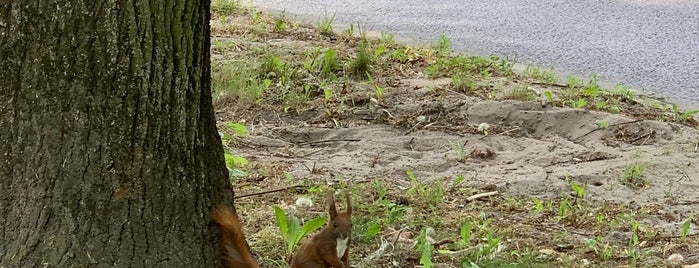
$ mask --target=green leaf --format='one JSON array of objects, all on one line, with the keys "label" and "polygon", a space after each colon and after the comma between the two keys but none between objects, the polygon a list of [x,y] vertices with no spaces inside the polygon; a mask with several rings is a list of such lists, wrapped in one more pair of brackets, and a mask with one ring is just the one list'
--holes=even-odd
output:
[{"label": "green leaf", "polygon": [[463,223],[460,230],[461,237],[464,243],[464,245],[468,245],[469,244],[471,239],[472,225],[470,221],[467,221]]},{"label": "green leaf", "polygon": [[381,225],[375,222],[371,222],[368,226],[366,231],[366,235],[368,239],[372,239],[381,231],[382,227]]},{"label": "green leaf", "polygon": [[380,55],[386,50],[386,46],[382,44],[382,45],[377,48],[374,53],[374,57],[378,57]]},{"label": "green leaf", "polygon": [[295,217],[290,217],[288,232],[287,236],[290,240],[287,240],[287,249],[289,253],[293,252],[294,251],[295,247],[300,239],[298,239],[301,227],[300,226],[299,220]]},{"label": "green leaf", "polygon": [[431,256],[433,246],[428,242],[426,238],[426,234],[427,230],[423,229],[420,234],[418,238],[418,240],[417,247],[421,254],[420,263],[425,268],[430,268],[432,267]]},{"label": "green leaf", "polygon": [[298,244],[301,240],[304,237],[310,233],[322,227],[326,224],[327,220],[327,218],[323,217],[319,217],[305,222],[303,226],[295,239],[295,243]]},{"label": "green leaf", "polygon": [[228,127],[233,130],[236,134],[236,135],[241,137],[245,137],[248,135],[248,131],[246,126],[242,124],[238,123],[231,122],[227,122],[226,125]]},{"label": "green leaf", "polygon": [[284,210],[279,207],[280,206],[275,206],[274,208],[278,226],[279,226],[282,236],[285,241],[288,241],[288,226],[286,216]]}]

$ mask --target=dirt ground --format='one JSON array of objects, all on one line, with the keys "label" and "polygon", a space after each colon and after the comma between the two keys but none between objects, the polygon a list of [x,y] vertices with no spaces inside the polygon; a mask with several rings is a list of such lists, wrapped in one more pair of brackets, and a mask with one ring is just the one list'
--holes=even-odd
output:
[{"label": "dirt ground", "polygon": [[[415,239],[421,228],[432,227],[433,245],[444,239],[458,240],[459,224],[466,219],[492,218],[491,227],[479,229],[484,237],[488,229],[502,237],[502,263],[472,257],[470,264],[457,254],[461,248],[447,241],[432,256],[437,267],[467,267],[471,264],[487,267],[605,267],[613,266],[678,267],[699,263],[697,212],[699,205],[699,131],[694,125],[660,120],[656,110],[634,113],[636,108],[625,108],[621,114],[551,105],[541,92],[560,88],[554,84],[538,84],[520,76],[492,77],[489,82],[506,88],[525,84],[538,94],[533,101],[488,98],[455,90],[452,79],[426,76],[423,64],[391,64],[374,73],[374,83],[359,79],[334,84],[336,91],[330,104],[321,93],[301,106],[288,107],[268,99],[254,103],[245,103],[233,97],[219,96],[216,101],[216,112],[223,130],[227,122],[241,122],[247,126],[248,134],[229,148],[233,153],[244,157],[251,163],[243,169],[248,173],[234,183],[236,195],[242,195],[288,187],[285,191],[236,199],[239,214],[245,219],[251,246],[265,267],[284,267],[284,257],[276,227],[272,206],[277,205],[290,210],[303,210],[293,202],[301,196],[309,196],[320,203],[313,208],[294,213],[301,218],[325,215],[319,191],[328,188],[351,187],[358,218],[363,222],[380,222],[383,227],[377,239],[354,243],[352,258],[355,267],[419,267],[420,253],[414,249]],[[221,22],[219,15],[212,21],[213,39],[231,46],[212,47],[214,69],[227,61],[244,61],[252,55],[290,54],[316,47],[333,47],[352,56],[358,42],[319,34],[315,28],[299,23],[280,33],[272,31],[274,21],[268,18],[261,21],[263,31],[246,16]],[[375,180],[384,183],[392,203],[416,208],[404,221],[393,224],[376,219],[385,216],[380,208],[372,212],[377,196]],[[426,187],[440,187],[443,195],[435,208],[426,208],[425,196],[409,194],[414,186],[409,171]],[[571,208],[573,217],[561,215],[561,200],[576,200]],[[496,195],[469,202],[466,198],[475,194],[497,191]],[[373,95],[376,83],[386,88],[380,101]],[[625,172],[633,172],[633,167],[643,170],[637,179],[626,179]],[[536,213],[535,199],[551,204]],[[584,197],[576,195],[572,184],[584,186]],[[633,248],[643,252],[638,258],[632,254]],[[474,239],[471,244],[481,244],[484,238]],[[611,256],[605,257],[602,249],[609,249]],[[599,242],[596,247],[588,244],[591,239]],[[383,244],[389,244],[394,250],[387,250]]]}]

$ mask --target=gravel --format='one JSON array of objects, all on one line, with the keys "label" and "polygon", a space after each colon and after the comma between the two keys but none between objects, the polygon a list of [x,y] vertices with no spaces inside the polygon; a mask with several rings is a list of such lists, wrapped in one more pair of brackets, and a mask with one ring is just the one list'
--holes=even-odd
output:
[{"label": "gravel", "polygon": [[487,55],[499,55],[523,64],[553,67],[561,73],[587,77],[596,73],[602,80],[622,83],[651,94],[667,97],[672,100],[691,106],[699,106],[699,1],[679,0],[551,0],[547,1],[525,0],[427,0],[418,1],[398,0],[255,0],[254,4],[263,10],[283,11],[288,15],[314,20],[335,14],[337,23],[346,25],[359,23],[372,31],[387,32],[425,42],[434,42],[442,32],[452,39],[453,49],[457,51]]}]

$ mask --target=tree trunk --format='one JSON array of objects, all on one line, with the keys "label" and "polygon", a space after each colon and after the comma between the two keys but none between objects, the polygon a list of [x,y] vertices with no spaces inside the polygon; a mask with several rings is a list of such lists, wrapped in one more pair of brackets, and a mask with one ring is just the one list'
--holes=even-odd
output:
[{"label": "tree trunk", "polygon": [[71,0],[12,0],[0,2],[0,267],[210,267],[219,265],[219,248],[215,241],[216,232],[209,213],[213,205],[232,202],[220,139],[216,130],[210,92],[209,21],[209,0],[123,0],[115,1]]}]

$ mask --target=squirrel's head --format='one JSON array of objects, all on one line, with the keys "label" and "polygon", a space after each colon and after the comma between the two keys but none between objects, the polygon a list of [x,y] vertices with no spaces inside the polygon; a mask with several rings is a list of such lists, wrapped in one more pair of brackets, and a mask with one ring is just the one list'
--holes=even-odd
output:
[{"label": "squirrel's head", "polygon": [[345,190],[345,193],[347,205],[346,211],[342,213],[338,213],[337,210],[334,197],[332,192],[328,194],[328,200],[329,208],[330,220],[327,227],[335,238],[344,239],[350,236],[351,228],[352,230],[351,213],[352,208],[351,205],[349,192]]}]

